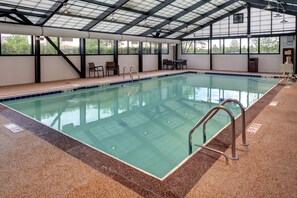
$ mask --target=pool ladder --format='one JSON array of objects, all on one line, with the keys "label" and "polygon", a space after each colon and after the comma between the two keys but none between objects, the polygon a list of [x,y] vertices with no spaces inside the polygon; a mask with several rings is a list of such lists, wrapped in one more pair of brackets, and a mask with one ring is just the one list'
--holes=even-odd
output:
[{"label": "pool ladder", "polygon": [[236,138],[235,133],[235,120],[234,116],[231,111],[227,108],[225,106],[226,103],[230,103],[232,102],[238,104],[241,110],[242,120],[242,145],[244,146],[248,146],[248,143],[246,142],[245,123],[245,110],[243,106],[238,100],[234,99],[227,99],[223,101],[223,102],[216,106],[210,109],[194,126],[190,131],[189,134],[189,154],[192,154],[192,136],[195,130],[202,124],[203,124],[203,143],[207,142],[206,141],[206,125],[209,120],[220,110],[226,111],[231,120],[231,153],[232,153],[230,157],[229,157],[224,153],[218,150],[201,145],[194,144],[197,146],[217,153],[223,155],[226,159],[227,164],[228,162],[228,158],[232,158],[230,159],[235,160],[239,159],[237,155],[236,154],[236,147],[235,142]]},{"label": "pool ladder", "polygon": [[127,69],[129,73],[130,75],[131,80],[132,78],[132,83],[134,80],[133,75],[133,68],[135,72],[134,73],[136,73],[138,77],[138,81],[140,81],[140,76],[138,72],[139,71],[137,71],[135,66],[130,66],[129,70],[128,70],[128,66],[124,66],[123,71],[123,79],[125,79],[125,77],[126,71],[125,73],[126,69]]}]

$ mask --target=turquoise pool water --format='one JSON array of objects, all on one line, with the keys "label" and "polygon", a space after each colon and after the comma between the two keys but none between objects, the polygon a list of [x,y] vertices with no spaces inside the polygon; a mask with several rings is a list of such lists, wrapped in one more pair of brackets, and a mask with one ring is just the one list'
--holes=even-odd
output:
[{"label": "turquoise pool water", "polygon": [[[212,107],[218,104],[220,99],[227,98],[237,98],[245,107],[249,106],[277,83],[277,79],[267,78],[225,76],[198,74],[183,74],[181,75],[171,76],[120,85],[115,85],[85,90],[71,91],[53,95],[36,97],[5,102],[5,104],[15,109],[84,143],[92,146],[134,166],[160,178],[164,177],[168,173],[188,156],[188,137],[189,131],[198,120]],[[226,113],[222,111],[215,116],[208,124],[207,131],[208,140],[230,121]],[[199,127],[193,137],[193,143],[202,144],[202,131]],[[230,103],[229,107],[236,116],[240,113],[240,109]]]}]

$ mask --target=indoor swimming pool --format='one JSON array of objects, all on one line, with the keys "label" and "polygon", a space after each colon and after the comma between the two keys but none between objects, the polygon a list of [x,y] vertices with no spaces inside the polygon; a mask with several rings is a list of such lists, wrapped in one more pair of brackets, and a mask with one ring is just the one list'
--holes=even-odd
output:
[{"label": "indoor swimming pool", "polygon": [[[112,85],[95,87],[89,89],[63,90],[61,93],[24,98],[2,102],[6,105],[85,144],[90,146],[160,179],[163,178],[188,157],[188,137],[191,127],[211,108],[217,105],[223,100],[229,98],[237,99],[247,108],[277,84],[277,79],[246,76],[203,74],[186,73],[179,75],[156,77],[131,83],[117,83]],[[207,129],[207,139],[211,138],[221,130],[230,120],[225,112],[219,112],[209,123]],[[198,128],[193,137],[193,144],[203,144],[202,128]],[[228,106],[236,117],[241,111],[236,105],[230,104]]]}]

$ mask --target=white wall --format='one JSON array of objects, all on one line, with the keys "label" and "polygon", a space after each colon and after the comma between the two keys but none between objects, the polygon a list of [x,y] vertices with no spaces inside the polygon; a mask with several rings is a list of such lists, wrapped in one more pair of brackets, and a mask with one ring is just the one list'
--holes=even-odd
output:
[{"label": "white wall", "polygon": [[32,56],[1,56],[0,59],[0,86],[18,84],[29,83],[33,83],[35,80],[34,57]]},{"label": "white wall", "polygon": [[138,71],[138,64],[139,66],[138,60],[139,62],[138,57],[138,55],[119,55],[118,59],[118,63],[120,68],[120,74],[124,73],[123,72],[124,65],[125,66],[129,66],[127,67],[134,66],[135,66],[137,71]]},{"label": "white wall", "polygon": [[[79,78],[79,74],[70,66],[62,56],[41,56],[41,81],[44,82],[69,79]],[[80,69],[80,56],[68,56],[68,57],[78,69],[79,71]]]},{"label": "white wall", "polygon": [[143,55],[143,71],[151,71],[158,70],[158,54],[145,54],[147,55]]},{"label": "white wall", "polygon": [[247,71],[247,55],[213,55],[213,70],[219,70],[236,71]]},{"label": "white wall", "polygon": [[184,59],[187,60],[187,68],[190,69],[204,69],[208,70],[210,67],[210,56],[208,55],[201,55],[185,54],[181,54],[177,57],[180,59]]}]

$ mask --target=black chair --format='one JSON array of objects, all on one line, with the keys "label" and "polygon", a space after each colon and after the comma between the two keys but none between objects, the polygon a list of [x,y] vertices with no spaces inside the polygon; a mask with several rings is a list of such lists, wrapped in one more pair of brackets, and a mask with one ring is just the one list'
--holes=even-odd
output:
[{"label": "black chair", "polygon": [[168,69],[168,59],[163,59],[163,70],[166,69]]},{"label": "black chair", "polygon": [[91,75],[92,71],[94,75],[93,75],[95,78],[96,74],[96,72],[99,78],[100,74],[99,76],[100,72],[102,72],[104,78],[104,70],[103,66],[96,66],[93,62],[89,62],[91,63],[88,63],[89,67],[89,77],[91,77]]},{"label": "black chair", "polygon": [[106,62],[106,75],[109,76],[109,71],[113,71],[113,74],[115,75],[117,75],[115,74],[120,75],[119,66],[114,63],[116,62]]},{"label": "black chair", "polygon": [[182,63],[182,70],[185,66],[185,69],[187,69],[187,60],[183,60]]}]

